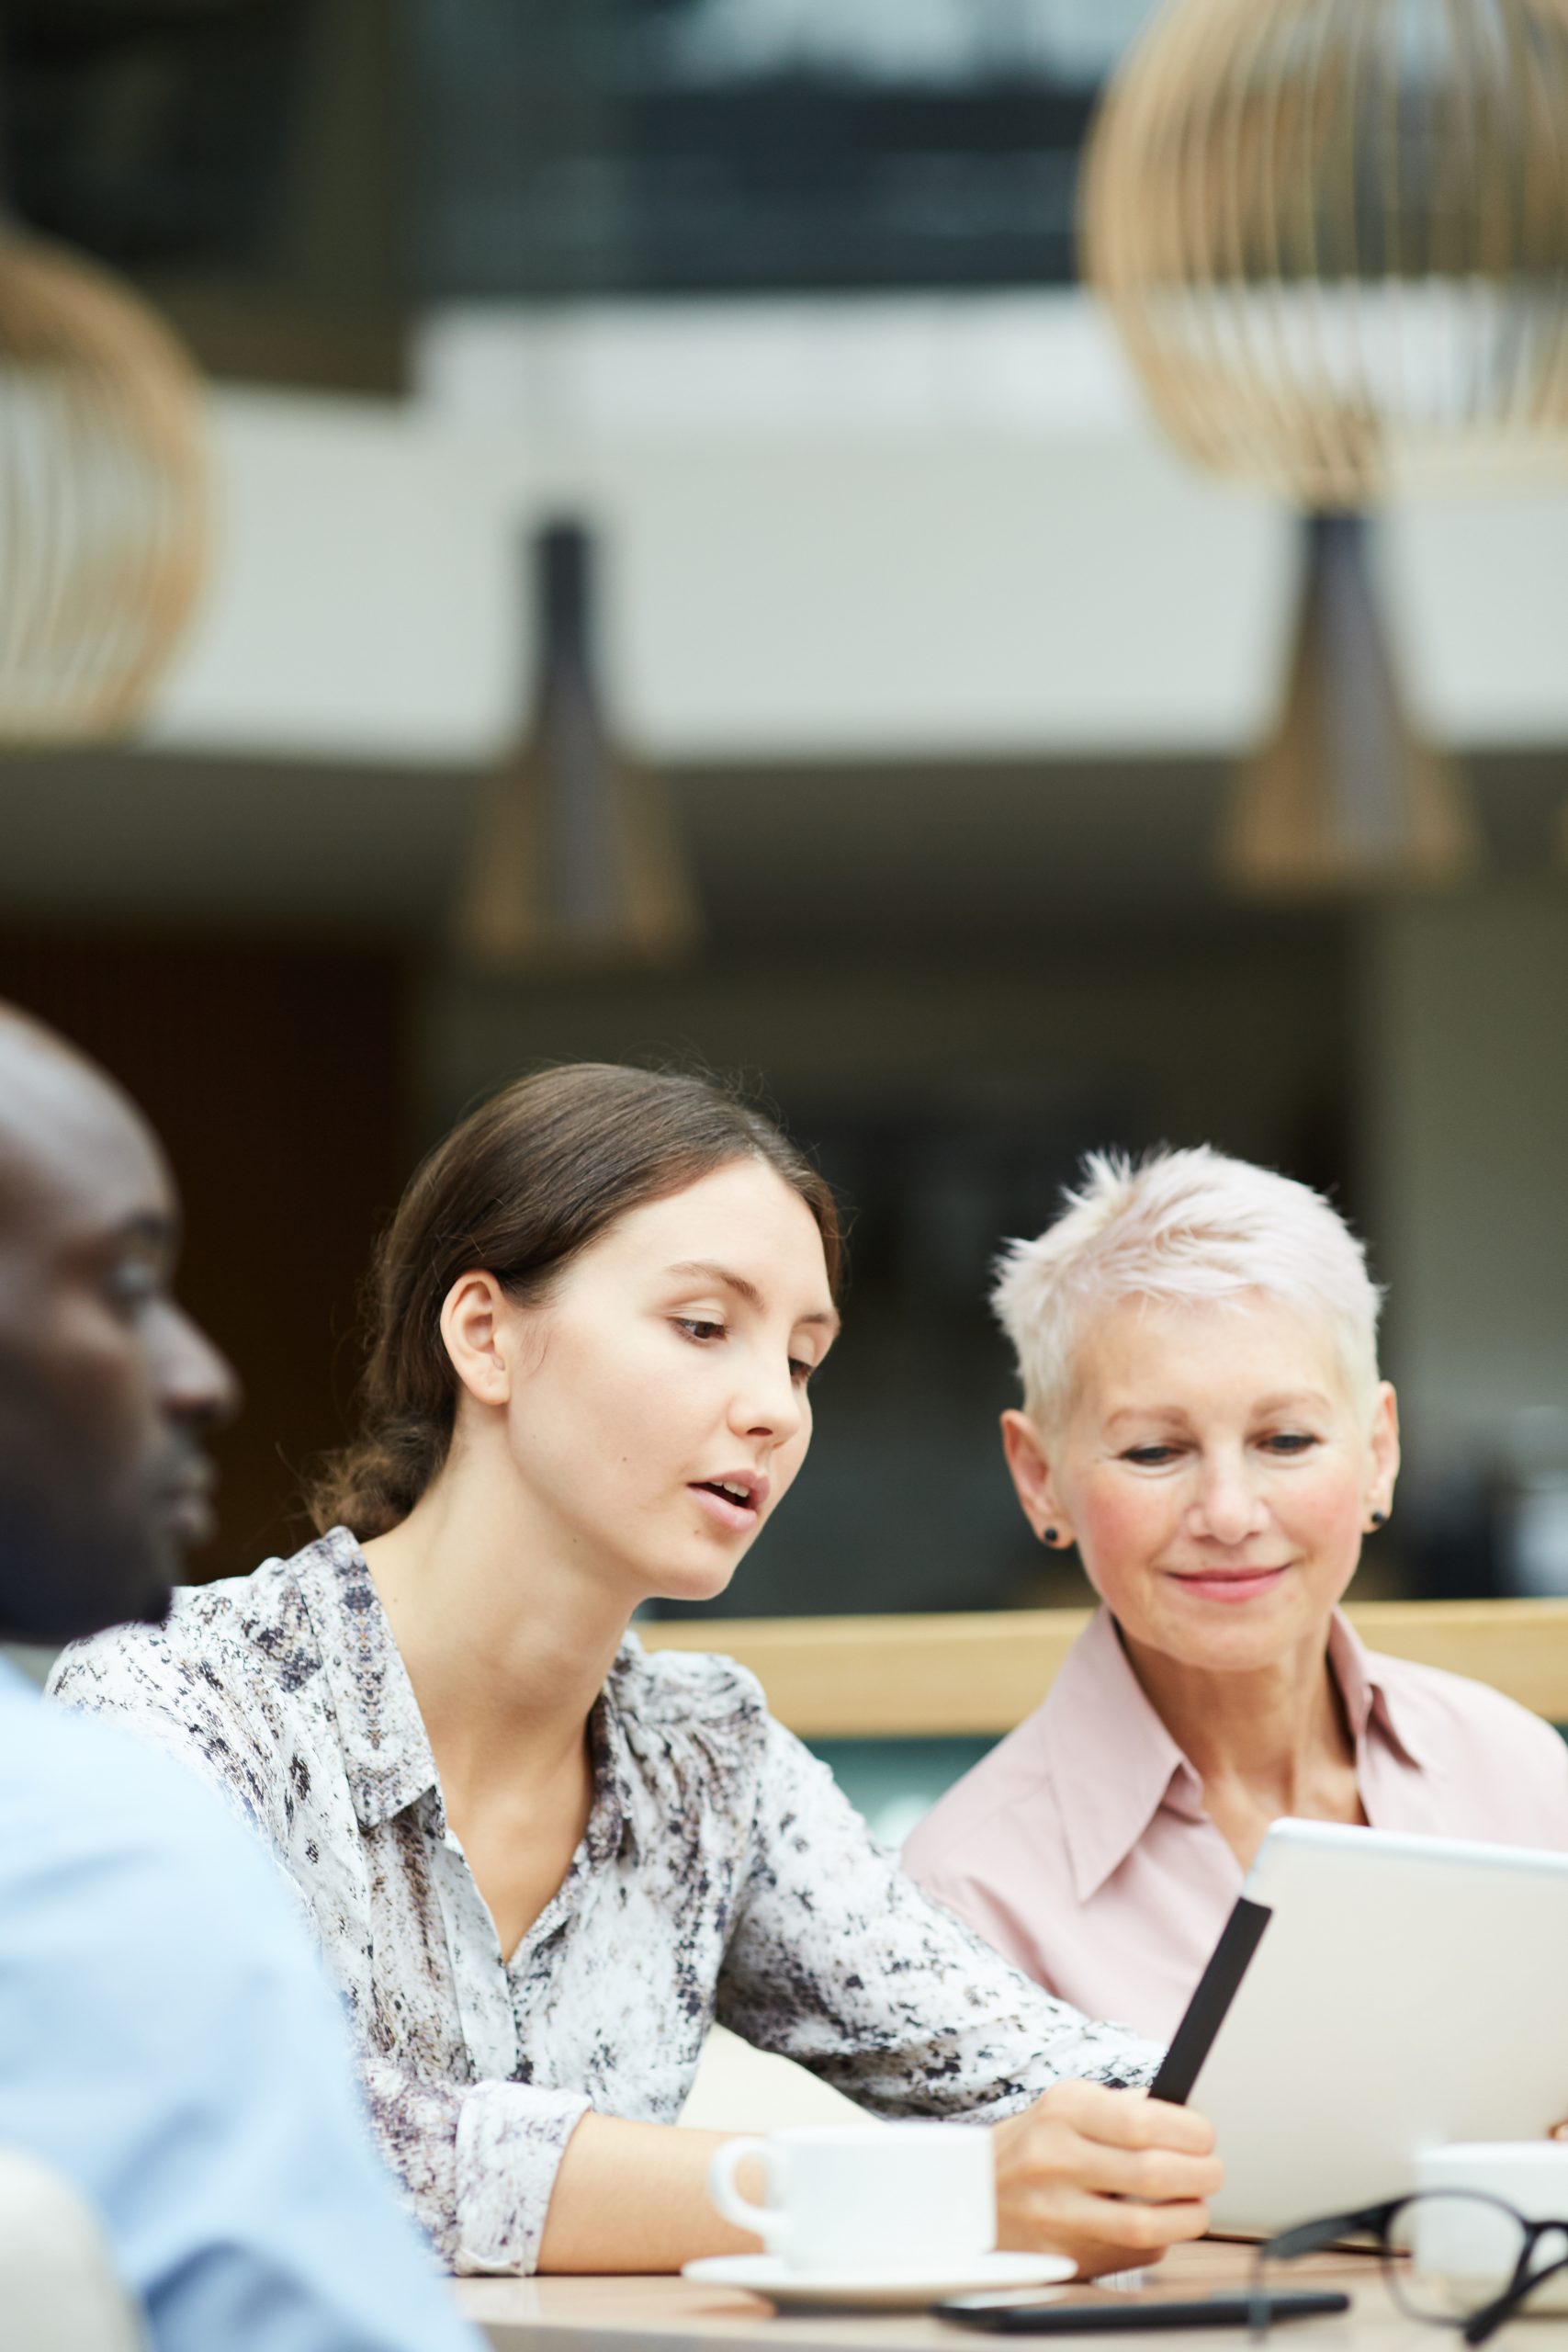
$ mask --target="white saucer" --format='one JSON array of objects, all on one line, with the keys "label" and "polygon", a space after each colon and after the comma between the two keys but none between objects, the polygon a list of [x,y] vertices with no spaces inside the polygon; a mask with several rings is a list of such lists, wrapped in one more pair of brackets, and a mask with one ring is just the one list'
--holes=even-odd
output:
[{"label": "white saucer", "polygon": [[832,2308],[919,2309],[953,2295],[1003,2288],[1056,2284],[1077,2276],[1076,2265],[1066,2256],[995,2251],[962,2267],[845,2269],[840,2272],[801,2273],[789,2270],[779,2256],[757,2254],[701,2258],[683,2265],[683,2275],[696,2282],[743,2289],[787,2309]]}]

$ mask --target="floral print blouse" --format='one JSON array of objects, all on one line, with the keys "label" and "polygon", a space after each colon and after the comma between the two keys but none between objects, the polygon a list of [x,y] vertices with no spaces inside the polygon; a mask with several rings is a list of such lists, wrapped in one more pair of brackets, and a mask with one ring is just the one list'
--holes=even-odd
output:
[{"label": "floral print blouse", "polygon": [[442,2259],[456,2271],[529,2271],[535,2267],[557,2165],[584,2111],[669,2123],[678,2117],[715,2018],[760,2048],[795,2059],[875,2115],[998,2120],[1067,2075],[1130,2086],[1149,2080],[1159,2052],[1124,2029],[1091,2021],[1030,1982],[901,1872],[807,1748],[769,1716],[756,1679],[726,1657],[622,1647],[590,1721],[595,1787],[587,1828],[562,1884],[509,1960],[446,1815],[434,1758],[410,1681],[358,1544],[342,1528],[251,1575],[180,1591],[166,1626],[118,1629],[65,1652],[50,1686],[71,1707],[120,1716],[213,1781],[267,1842],[302,1904],[353,2018],[374,2130]]}]

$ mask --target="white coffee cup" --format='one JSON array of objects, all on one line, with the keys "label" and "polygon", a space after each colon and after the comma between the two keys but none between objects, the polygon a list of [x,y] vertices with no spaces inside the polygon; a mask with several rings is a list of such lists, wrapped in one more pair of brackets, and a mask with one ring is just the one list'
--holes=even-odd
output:
[{"label": "white coffee cup", "polygon": [[[864,2126],[800,2127],[728,2143],[716,2153],[708,2173],[711,2199],[724,2218],[761,2236],[768,2252],[796,2274],[959,2271],[993,2250],[997,2228],[993,2158],[989,2132],[981,2127],[931,2121]],[[753,2204],[737,2188],[735,2174],[747,2158],[759,2159],[764,2178],[764,2203]]]},{"label": "white coffee cup", "polygon": [[[1568,2221],[1568,2143],[1540,2142],[1451,2143],[1425,2149],[1416,2158],[1416,2186],[1423,2191],[1473,2192],[1502,2201],[1529,2221]],[[1501,2290],[1507,2279],[1499,2277],[1518,2240],[1505,2219],[1482,2206],[1436,2197],[1415,2206],[1411,2215],[1411,2264],[1417,2279],[1447,2294],[1457,2307]],[[1568,2309],[1568,2271],[1546,2280],[1523,2305],[1524,2312]],[[1538,2259],[1549,2264],[1568,2251],[1568,2242],[1553,2233],[1541,2246]]]}]

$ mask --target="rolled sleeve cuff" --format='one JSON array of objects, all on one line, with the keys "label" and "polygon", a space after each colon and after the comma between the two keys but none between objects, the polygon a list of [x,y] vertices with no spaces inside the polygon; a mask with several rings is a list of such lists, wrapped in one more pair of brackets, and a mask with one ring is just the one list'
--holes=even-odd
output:
[{"label": "rolled sleeve cuff", "polygon": [[457,2274],[501,2273],[529,2275],[536,2270],[548,2207],[558,2166],[570,2138],[591,2104],[586,2096],[574,2092],[554,2092],[506,2081],[475,2085],[463,2098],[456,2142],[457,2251],[454,2267]]},{"label": "rolled sleeve cuff", "polygon": [[1084,2035],[1085,2061],[1076,2068],[1065,2056],[1060,2062],[1063,2074],[1080,2073],[1082,2077],[1115,2087],[1146,2088],[1153,2085],[1167,2054],[1164,2048],[1122,2027],[1091,2025]]}]

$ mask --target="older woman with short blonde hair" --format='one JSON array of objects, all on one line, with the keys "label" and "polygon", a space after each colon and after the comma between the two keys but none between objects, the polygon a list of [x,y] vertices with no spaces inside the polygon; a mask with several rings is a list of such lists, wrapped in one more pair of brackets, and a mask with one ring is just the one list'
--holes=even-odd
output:
[{"label": "older woman with short blonde hair", "polygon": [[1329,1202],[1297,1182],[1204,1148],[1157,1153],[1139,1165],[1095,1155],[1059,1218],[1036,1239],[1008,1245],[993,1301],[1017,1355],[1024,1402],[1001,1417],[1005,1454],[1025,1517],[1047,1547],[1076,1546],[1101,1604],[1041,1706],[946,1796],[912,1837],[905,1861],[923,1883],[1057,1996],[1095,2002],[1158,2039],[1169,2039],[1270,1822],[1286,1815],[1568,1850],[1568,1749],[1551,1728],[1481,1683],[1367,1652],[1338,1609],[1367,1535],[1390,1517],[1400,1458],[1396,1400],[1377,1365],[1378,1295],[1359,1244]]}]

